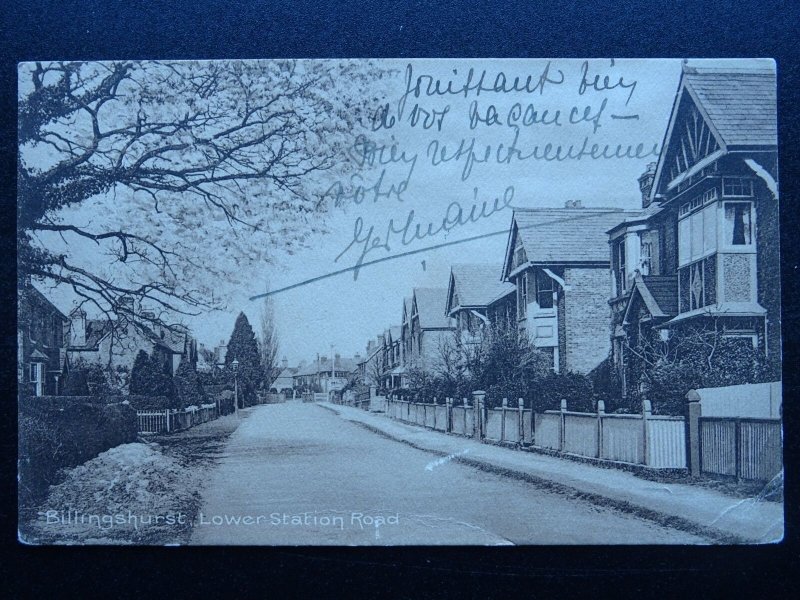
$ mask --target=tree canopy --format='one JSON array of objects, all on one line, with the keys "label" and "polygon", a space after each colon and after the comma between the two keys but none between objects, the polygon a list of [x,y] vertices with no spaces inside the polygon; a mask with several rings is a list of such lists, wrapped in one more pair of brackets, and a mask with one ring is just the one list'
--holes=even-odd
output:
[{"label": "tree canopy", "polygon": [[226,304],[220,280],[233,287],[248,280],[245,267],[269,262],[276,248],[292,251],[323,226],[315,216],[323,206],[324,173],[347,168],[343,148],[357,123],[365,119],[364,98],[355,96],[380,74],[370,63],[353,61],[280,61],[157,62],[149,61],[21,63],[19,70],[18,246],[20,275],[68,287],[83,302],[108,317],[126,315],[135,325],[172,324],[177,318]]}]

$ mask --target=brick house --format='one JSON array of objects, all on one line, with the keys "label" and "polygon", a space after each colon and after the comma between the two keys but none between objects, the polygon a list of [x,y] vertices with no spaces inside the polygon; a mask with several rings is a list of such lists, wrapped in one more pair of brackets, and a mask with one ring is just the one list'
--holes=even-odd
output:
[{"label": "brick house", "polygon": [[635,384],[636,358],[629,350],[644,331],[656,330],[663,342],[676,343],[689,326],[713,324],[713,331],[763,350],[774,378],[780,377],[780,303],[777,163],[776,84],[774,71],[702,69],[684,66],[659,159],[639,178],[643,210],[608,230],[612,267],[612,331],[613,359],[626,395]]},{"label": "brick house", "polygon": [[584,208],[575,200],[560,208],[514,209],[501,278],[516,285],[516,317],[518,327],[527,334],[535,347],[551,355],[553,368],[557,373],[570,371],[587,373],[599,365],[609,355],[608,326],[610,314],[608,303],[608,272],[610,264],[606,231],[632,213],[618,208]]},{"label": "brick house", "polygon": [[457,264],[451,266],[447,295],[446,314],[455,320],[456,331],[466,340],[478,336],[488,325],[505,326],[516,324],[515,285],[500,279],[502,269],[501,265],[483,264]]},{"label": "brick house", "polygon": [[18,381],[20,393],[37,396],[58,394],[62,372],[66,358],[65,335],[68,325],[68,318],[38,290],[29,281],[25,281],[18,291]]}]

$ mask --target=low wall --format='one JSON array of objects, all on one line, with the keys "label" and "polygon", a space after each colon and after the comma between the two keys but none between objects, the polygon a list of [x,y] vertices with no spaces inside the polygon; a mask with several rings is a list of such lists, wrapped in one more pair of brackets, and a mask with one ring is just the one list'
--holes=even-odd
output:
[{"label": "low wall", "polygon": [[695,390],[699,396],[702,409],[702,415],[710,417],[753,418],[764,419],[781,417],[782,397],[782,382],[774,382],[755,384],[749,384],[712,388],[701,388]]}]

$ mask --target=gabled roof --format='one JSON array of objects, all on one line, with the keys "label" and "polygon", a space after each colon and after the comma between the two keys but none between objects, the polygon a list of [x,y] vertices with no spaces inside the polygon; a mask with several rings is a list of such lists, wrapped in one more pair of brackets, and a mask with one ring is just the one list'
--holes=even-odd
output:
[{"label": "gabled roof", "polygon": [[499,264],[454,264],[451,268],[447,298],[447,307],[448,313],[453,311],[456,307],[467,308],[487,307],[494,301],[515,290],[515,286],[500,279],[502,268]]},{"label": "gabled roof", "polygon": [[682,81],[695,98],[726,146],[777,146],[777,97],[775,72],[768,70],[727,70],[684,67]]},{"label": "gabled roof", "polygon": [[64,321],[68,320],[64,313],[38,289],[34,284],[27,282],[19,289],[18,306],[21,308],[19,317],[24,317],[24,313],[23,306],[26,302],[30,304],[35,302],[44,306]]},{"label": "gabled roof", "polygon": [[678,313],[678,285],[677,276],[643,276],[636,274],[625,315],[626,322],[635,297],[640,297],[651,316],[657,318],[672,317]]},{"label": "gabled roof", "polygon": [[411,315],[412,311],[412,306],[413,298],[409,296],[403,299],[403,316],[400,324],[404,324],[406,320],[410,320]]},{"label": "gabled roof", "polygon": [[607,231],[627,218],[637,213],[617,208],[537,208],[535,209],[515,209],[513,214],[503,273],[503,278],[507,277],[517,234],[521,240],[529,261],[538,264],[594,263],[603,264],[610,262]]},{"label": "gabled roof", "polygon": [[453,327],[452,320],[445,313],[447,298],[447,288],[415,288],[413,297],[415,306],[419,314],[419,321],[421,329],[449,329]]},{"label": "gabled roof", "polygon": [[745,148],[777,147],[777,103],[776,76],[773,69],[728,69],[691,67],[684,64],[664,139],[651,192],[651,199],[655,199],[669,181],[662,184],[667,156],[671,155],[670,146],[681,109],[685,101],[693,103],[711,129],[720,149],[696,165],[689,168],[683,175],[690,174],[723,155],[733,148]]}]

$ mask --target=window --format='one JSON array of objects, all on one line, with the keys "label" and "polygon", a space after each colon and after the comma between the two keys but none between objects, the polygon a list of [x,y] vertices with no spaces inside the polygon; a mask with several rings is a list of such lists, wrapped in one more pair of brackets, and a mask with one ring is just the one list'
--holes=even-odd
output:
[{"label": "window", "polygon": [[538,271],[536,280],[537,288],[537,303],[540,309],[548,309],[553,307],[554,281],[543,271]]},{"label": "window", "polygon": [[618,260],[617,269],[618,293],[623,293],[627,290],[626,257],[625,242],[624,238],[617,243],[617,256]]},{"label": "window", "polygon": [[722,190],[723,188],[723,196],[728,197],[753,197],[753,183],[752,179],[736,177],[725,177],[723,180]]},{"label": "window", "polygon": [[727,246],[749,246],[753,244],[752,217],[752,204],[749,202],[726,202],[724,206],[724,220],[725,224],[724,241]]},{"label": "window", "polygon": [[518,279],[517,291],[518,309],[519,319],[525,318],[527,313],[528,293],[528,273],[524,271]]},{"label": "window", "polygon": [[717,205],[710,205],[685,217],[680,220],[678,229],[679,237],[679,264],[683,265],[698,259],[715,251],[717,243]]},{"label": "window", "polygon": [[645,276],[649,275],[651,267],[652,245],[650,242],[642,242],[641,247],[641,274]]},{"label": "window", "polygon": [[34,394],[37,396],[43,396],[43,363],[30,363],[30,381],[34,386]]}]

